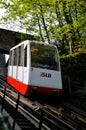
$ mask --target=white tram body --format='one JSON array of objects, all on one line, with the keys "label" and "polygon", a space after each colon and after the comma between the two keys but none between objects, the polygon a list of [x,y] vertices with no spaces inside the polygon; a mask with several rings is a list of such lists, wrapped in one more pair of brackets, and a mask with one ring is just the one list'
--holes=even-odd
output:
[{"label": "white tram body", "polygon": [[58,54],[58,51],[56,47],[57,46],[45,44],[40,42],[26,40],[26,41],[23,42],[17,45],[10,49],[10,58],[9,62],[8,71],[7,82],[14,88],[23,95],[29,95],[33,92],[36,92],[37,94],[44,95],[49,95],[55,93],[58,95],[61,95],[62,91],[62,82],[61,75],[60,62]]}]

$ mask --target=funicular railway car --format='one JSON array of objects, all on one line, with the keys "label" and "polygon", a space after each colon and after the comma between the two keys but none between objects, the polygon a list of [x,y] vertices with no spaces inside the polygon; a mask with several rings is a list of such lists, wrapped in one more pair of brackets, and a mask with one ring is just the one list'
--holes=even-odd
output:
[{"label": "funicular railway car", "polygon": [[61,73],[59,57],[58,52],[56,46],[52,45],[45,44],[40,42],[26,40],[26,41],[23,42],[15,46],[11,49],[10,50],[10,58],[9,62],[8,71],[7,82],[15,89],[20,93],[23,95],[30,95],[31,93],[35,93],[39,95],[50,95],[55,93],[57,95],[61,95],[62,91],[62,84]]}]

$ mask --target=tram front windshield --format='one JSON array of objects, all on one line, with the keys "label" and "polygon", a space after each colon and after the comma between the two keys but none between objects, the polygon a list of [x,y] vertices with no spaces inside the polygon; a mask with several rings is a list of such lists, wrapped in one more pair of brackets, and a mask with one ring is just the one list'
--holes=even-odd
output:
[{"label": "tram front windshield", "polygon": [[44,45],[39,44],[31,43],[31,67],[41,68],[46,69],[55,70],[59,70],[59,65],[57,51],[55,47],[54,46]]}]

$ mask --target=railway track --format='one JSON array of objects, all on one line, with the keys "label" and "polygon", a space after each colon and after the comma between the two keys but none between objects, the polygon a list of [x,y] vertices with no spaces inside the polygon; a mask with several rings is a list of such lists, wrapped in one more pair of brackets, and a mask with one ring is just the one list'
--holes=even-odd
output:
[{"label": "railway track", "polygon": [[[17,95],[18,94],[10,90],[10,88],[6,82],[1,80],[0,79],[1,92],[0,92],[2,96],[0,97],[2,105],[2,106],[9,114],[12,118],[13,119],[11,128],[12,126],[13,130],[16,123],[17,124],[16,129],[16,130],[20,128],[20,130],[34,130],[38,129],[49,130],[84,130],[86,129],[86,117],[84,116],[86,113],[83,112],[73,106],[68,104],[64,104],[62,108],[59,108],[59,109],[48,104],[43,104],[43,105],[36,101],[33,102],[28,100],[29,99],[22,97],[24,96],[20,96],[20,99],[17,111],[16,108],[16,102],[18,102]],[[3,100],[4,98],[4,102],[2,102]],[[4,89],[5,87],[6,89],[6,90]]]}]

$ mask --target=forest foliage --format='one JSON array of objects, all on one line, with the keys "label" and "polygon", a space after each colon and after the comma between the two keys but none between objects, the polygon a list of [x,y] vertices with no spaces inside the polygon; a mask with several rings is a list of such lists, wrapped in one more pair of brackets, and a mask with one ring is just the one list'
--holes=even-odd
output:
[{"label": "forest foliage", "polygon": [[3,19],[6,21],[18,21],[20,22],[20,26],[26,28],[26,29],[29,33],[33,32],[39,36],[39,40],[46,42],[47,42],[50,44],[54,44],[58,45],[60,55],[66,55],[77,52],[81,51],[81,50],[86,48],[86,18],[85,20],[86,14],[86,2],[83,0],[41,0],[40,1],[36,0],[0,0],[0,7],[6,9],[5,14],[2,19]]}]

